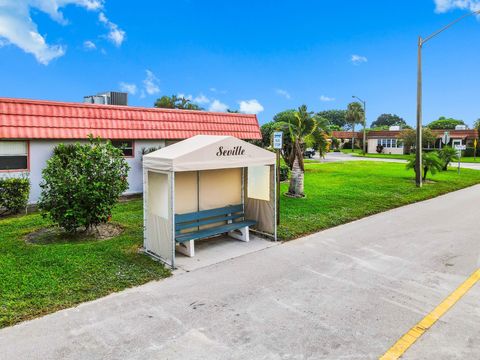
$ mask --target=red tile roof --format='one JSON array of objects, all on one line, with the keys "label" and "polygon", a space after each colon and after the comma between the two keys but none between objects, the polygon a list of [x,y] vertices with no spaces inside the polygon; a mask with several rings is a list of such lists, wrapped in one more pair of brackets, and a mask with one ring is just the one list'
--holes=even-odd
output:
[{"label": "red tile roof", "polygon": [[[332,137],[334,137],[338,139],[352,139],[352,132],[350,131],[332,131]],[[355,138],[360,139],[362,136],[363,135],[359,132],[355,132],[353,133]]]},{"label": "red tile roof", "polygon": [[94,136],[109,139],[184,139],[198,134],[211,135],[229,135],[244,139],[261,139],[260,129],[255,115],[231,113],[218,113],[202,111],[148,108],[124,106],[101,105],[4,98],[0,98],[0,138],[15,139],[85,139],[90,133]]}]

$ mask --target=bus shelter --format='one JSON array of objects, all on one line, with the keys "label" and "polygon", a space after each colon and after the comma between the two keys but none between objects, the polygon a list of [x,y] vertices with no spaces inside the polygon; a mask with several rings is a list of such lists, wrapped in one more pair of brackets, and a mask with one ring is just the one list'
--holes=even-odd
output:
[{"label": "bus shelter", "polygon": [[[260,147],[231,136],[198,135],[143,156],[144,200],[144,248],[146,252],[174,268],[176,249],[184,253],[186,244],[181,242],[188,232],[195,234],[209,234],[216,229],[231,228],[239,222],[248,220],[247,237],[241,238],[248,242],[248,229],[277,240],[276,209],[276,175],[275,154]],[[227,216],[219,223],[213,223],[209,216],[230,208],[238,210],[237,216]],[[195,219],[190,228],[178,226],[180,219],[184,221],[190,219]]]}]

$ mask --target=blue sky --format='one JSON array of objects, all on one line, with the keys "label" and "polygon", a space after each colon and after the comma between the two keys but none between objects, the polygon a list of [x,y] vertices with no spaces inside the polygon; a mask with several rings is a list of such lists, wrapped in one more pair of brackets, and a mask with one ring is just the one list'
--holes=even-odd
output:
[{"label": "blue sky", "polygon": [[[257,113],[261,123],[269,121],[275,113],[304,104],[314,111],[346,108],[353,94],[367,100],[367,115],[369,123],[382,113],[397,113],[412,125],[415,120],[417,35],[425,36],[470,10],[480,9],[480,0],[438,0],[288,1],[284,0],[200,1],[188,0],[166,1],[60,0],[4,0],[0,5],[0,96],[68,101],[81,101],[83,96],[103,91],[124,89],[131,91],[130,105],[151,106],[157,97],[179,93],[197,100],[203,107],[215,110],[234,109]],[[443,115],[463,119],[469,124],[480,117],[479,65],[480,59],[480,21],[472,16],[427,44],[424,50],[424,123]]]}]

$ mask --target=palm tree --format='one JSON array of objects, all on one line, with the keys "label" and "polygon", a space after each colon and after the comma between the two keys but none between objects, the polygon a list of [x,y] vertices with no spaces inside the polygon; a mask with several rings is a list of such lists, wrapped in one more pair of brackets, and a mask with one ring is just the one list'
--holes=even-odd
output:
[{"label": "palm tree", "polygon": [[438,153],[438,154],[440,158],[443,162],[443,169],[445,172],[448,168],[448,165],[453,161],[457,161],[459,156],[457,150],[456,150],[449,146],[444,146]]},{"label": "palm tree", "polygon": [[[439,171],[441,171],[443,167],[443,163],[439,156],[434,152],[427,152],[429,153],[424,152],[422,156],[423,179],[425,182],[428,171],[433,175]],[[407,169],[416,169],[416,158],[414,155],[408,162],[406,166]]]},{"label": "palm tree", "polygon": [[317,121],[315,116],[313,116],[313,112],[309,112],[306,105],[302,105],[295,111],[290,112],[290,116],[285,116],[284,121],[276,122],[276,127],[284,130],[286,136],[289,136],[292,144],[292,151],[290,152],[288,161],[291,165],[291,173],[289,189],[287,194],[294,197],[304,197],[304,171],[305,171],[303,159],[304,147],[306,141],[312,137],[317,130]]},{"label": "palm tree", "polygon": [[364,112],[364,110],[362,106],[359,102],[353,102],[349,104],[348,104],[346,116],[346,121],[351,125],[352,129],[352,145],[351,143],[352,152],[354,151],[355,131],[355,124],[359,124],[363,122]]}]

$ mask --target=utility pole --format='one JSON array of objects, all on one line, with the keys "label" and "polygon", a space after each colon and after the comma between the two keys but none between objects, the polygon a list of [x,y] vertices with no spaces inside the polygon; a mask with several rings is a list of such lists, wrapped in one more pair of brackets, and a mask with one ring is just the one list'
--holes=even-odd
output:
[{"label": "utility pole", "polygon": [[416,161],[415,165],[416,183],[416,187],[422,187],[422,153],[423,149],[422,138],[422,51],[423,41],[421,37],[419,37],[418,42],[418,48],[417,71],[417,96],[416,127],[416,144],[415,153]]},{"label": "utility pole", "polygon": [[460,21],[467,17],[480,14],[480,10],[478,10],[464,15],[458,18],[444,27],[423,39],[419,35],[418,42],[417,76],[417,117],[416,140],[416,164],[415,168],[416,174],[416,187],[422,187],[422,152],[423,148],[422,139],[422,90],[422,55],[423,45],[430,40]]}]

